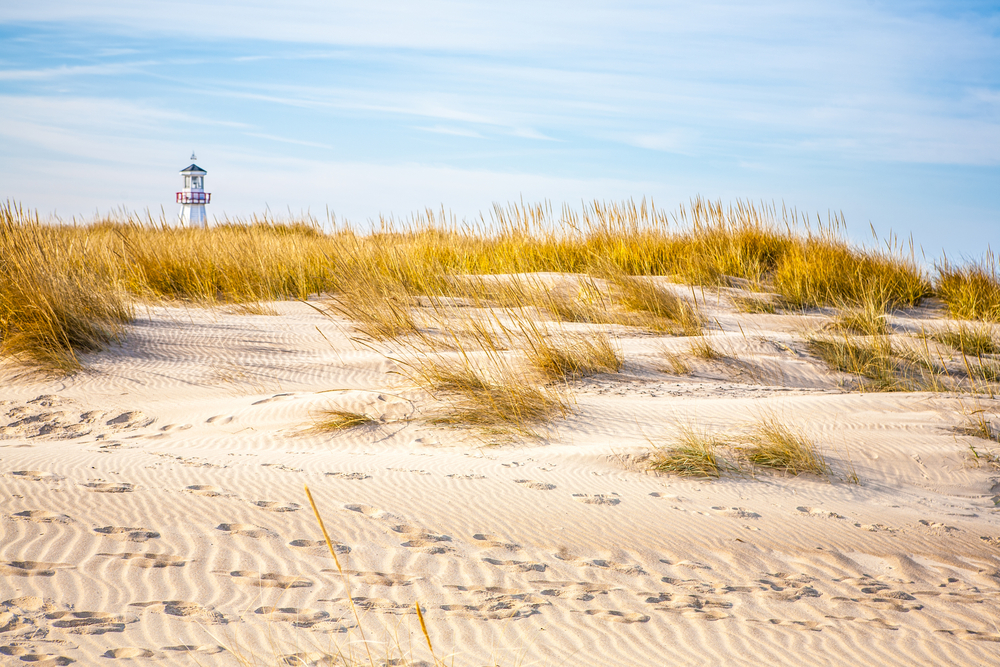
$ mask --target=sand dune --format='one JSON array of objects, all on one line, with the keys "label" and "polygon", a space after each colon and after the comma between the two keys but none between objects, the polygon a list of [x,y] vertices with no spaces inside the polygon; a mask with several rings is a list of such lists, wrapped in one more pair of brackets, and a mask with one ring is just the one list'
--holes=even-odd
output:
[{"label": "sand dune", "polygon": [[[438,656],[453,655],[455,665],[606,665],[997,664],[1000,660],[1000,470],[968,465],[969,438],[953,430],[974,399],[949,393],[853,393],[802,348],[801,333],[821,318],[734,314],[720,299],[708,307],[721,328],[711,340],[729,359],[694,364],[693,376],[669,376],[657,368],[664,348],[685,352],[688,339],[618,333],[627,364],[620,374],[591,377],[573,385],[573,414],[548,425],[538,440],[504,441],[467,430],[432,427],[422,420],[434,402],[399,375],[397,362],[351,341],[351,328],[299,303],[272,303],[279,316],[238,316],[215,310],[152,307],[142,313],[124,346],[88,358],[89,370],[58,381],[21,376],[9,366],[0,391],[0,663],[5,664],[237,664],[237,655],[256,656],[257,664],[324,665],[359,632],[347,601],[352,597],[377,655],[385,657],[385,627],[415,664],[431,660],[413,611],[419,600]],[[832,477],[731,474],[710,483],[644,473],[634,459],[684,424],[737,435],[763,415],[775,415],[811,435],[831,463]],[[332,435],[307,430],[319,412],[327,407],[363,412],[375,422]],[[351,586],[339,574],[305,499],[303,484],[311,486]],[[981,397],[975,405],[996,416],[1000,402]]]}]

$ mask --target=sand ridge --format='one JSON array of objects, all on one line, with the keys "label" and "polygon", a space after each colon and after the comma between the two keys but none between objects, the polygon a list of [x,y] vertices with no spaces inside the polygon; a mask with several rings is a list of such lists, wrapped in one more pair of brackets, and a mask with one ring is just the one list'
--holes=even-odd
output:
[{"label": "sand ridge", "polygon": [[[609,665],[802,664],[943,664],[976,665],[1000,661],[1000,535],[1000,471],[968,465],[968,438],[953,431],[969,399],[952,394],[844,392],[838,376],[807,357],[796,340],[803,321],[787,315],[736,315],[719,301],[715,342],[736,362],[705,363],[690,377],[667,376],[655,367],[663,346],[682,350],[686,339],[618,334],[627,363],[620,375],[592,377],[573,386],[573,414],[548,425],[539,440],[499,443],[463,430],[432,427],[420,420],[428,399],[401,378],[396,361],[352,342],[350,325],[323,317],[302,303],[272,303],[278,317],[155,306],[142,315],[124,346],[89,358],[90,370],[59,381],[9,376],[0,395],[0,660],[5,664],[233,664],[239,646],[272,664],[328,664],[335,645],[358,632],[346,598],[351,597],[367,625],[416,629],[413,605],[419,600],[436,646],[455,655],[455,664]],[[833,467],[832,479],[742,474],[707,482],[646,474],[631,461],[682,423],[738,434],[762,414],[778,414],[815,438]],[[366,413],[374,424],[331,435],[306,428],[328,406]],[[302,489],[313,489],[350,584],[349,592],[318,532]],[[412,658],[430,661],[425,647],[414,641]],[[996,414],[1000,403],[983,397],[977,405]],[[852,469],[863,483],[845,481]]]}]

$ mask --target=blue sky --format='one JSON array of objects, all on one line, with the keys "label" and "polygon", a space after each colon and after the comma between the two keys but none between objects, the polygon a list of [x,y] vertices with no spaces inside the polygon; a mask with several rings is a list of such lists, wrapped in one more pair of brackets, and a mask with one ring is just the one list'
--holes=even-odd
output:
[{"label": "blue sky", "polygon": [[928,256],[974,257],[1000,245],[1000,3],[953,1],[594,2],[316,1],[159,2],[38,0],[2,3],[0,13],[0,195],[50,215],[90,217],[119,207],[175,214],[174,194],[191,151],[196,150],[213,198],[209,215],[334,213],[355,222],[444,206],[460,217],[474,218],[497,202],[550,200],[553,204],[649,197],[668,210],[692,198],[771,200],[811,212],[844,211],[852,237],[866,239],[870,223],[882,234],[912,235]]}]

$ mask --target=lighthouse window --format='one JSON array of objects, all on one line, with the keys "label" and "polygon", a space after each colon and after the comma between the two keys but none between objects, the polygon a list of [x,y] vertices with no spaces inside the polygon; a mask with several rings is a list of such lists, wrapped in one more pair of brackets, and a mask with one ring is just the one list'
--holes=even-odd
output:
[{"label": "lighthouse window", "polygon": [[197,189],[199,189],[203,187],[202,182],[202,177],[198,176],[200,177],[194,177],[193,180],[193,187]]},{"label": "lighthouse window", "polygon": [[185,188],[191,188],[191,177],[189,176],[185,176],[185,180],[184,184]]}]

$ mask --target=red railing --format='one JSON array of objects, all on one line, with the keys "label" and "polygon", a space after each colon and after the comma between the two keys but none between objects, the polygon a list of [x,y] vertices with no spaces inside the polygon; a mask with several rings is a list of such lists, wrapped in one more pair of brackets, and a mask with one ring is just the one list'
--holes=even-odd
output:
[{"label": "red railing", "polygon": [[176,192],[176,203],[187,204],[205,204],[210,203],[211,193],[201,192]]}]

